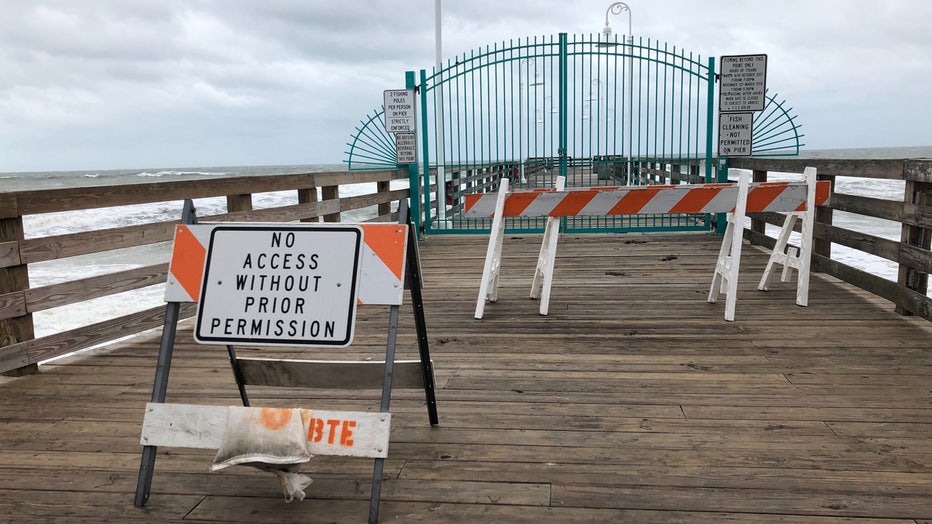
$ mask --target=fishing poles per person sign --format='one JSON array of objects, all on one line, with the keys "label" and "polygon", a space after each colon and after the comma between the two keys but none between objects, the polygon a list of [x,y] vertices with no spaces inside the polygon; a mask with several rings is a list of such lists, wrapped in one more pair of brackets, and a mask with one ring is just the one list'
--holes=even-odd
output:
[{"label": "fishing poles per person sign", "polygon": [[363,231],[359,226],[232,225],[214,227],[211,232],[206,258],[195,331],[195,341],[208,344],[248,344],[335,347],[347,347],[353,342]]}]

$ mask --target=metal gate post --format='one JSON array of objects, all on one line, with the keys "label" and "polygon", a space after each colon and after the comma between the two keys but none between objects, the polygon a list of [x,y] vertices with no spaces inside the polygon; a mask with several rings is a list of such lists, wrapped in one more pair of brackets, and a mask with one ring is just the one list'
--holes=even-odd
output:
[{"label": "metal gate post", "polygon": [[568,147],[567,131],[568,123],[568,106],[567,102],[568,94],[567,84],[568,68],[567,33],[559,33],[558,67],[559,85],[559,136],[558,140],[559,172],[559,176],[567,177],[568,165],[567,155]]},{"label": "metal gate post", "polygon": [[[429,157],[429,135],[427,131],[427,103],[426,74],[425,69],[420,69],[420,129],[422,164],[425,179],[429,176],[430,166]],[[409,165],[409,199],[411,203],[411,216],[415,229],[415,233],[419,238],[422,224],[421,203],[419,198],[420,174],[417,165]],[[406,84],[408,84],[408,77],[413,85],[414,72],[406,72]],[[425,190],[424,197],[425,201],[424,212],[429,213],[429,207],[427,203],[427,191]],[[425,214],[423,223],[425,228],[430,218]],[[407,88],[416,87],[410,84]]]},{"label": "metal gate post", "polygon": [[[430,163],[429,138],[427,112],[427,97],[426,70],[420,69],[420,84],[422,111],[421,125],[422,153],[422,167],[421,178],[419,182],[423,184],[423,228],[425,232],[429,232],[431,228],[430,181]],[[442,106],[436,102],[437,98],[437,94],[435,94],[435,113],[434,124],[437,125],[438,112],[442,113]],[[440,74],[438,70],[434,75],[435,88],[439,81],[437,77]],[[417,217],[421,216],[419,211],[413,215]],[[437,144],[438,148],[443,147],[442,142]],[[439,94],[442,99],[442,92]],[[417,210],[414,206],[412,210]]]},{"label": "metal gate post", "polygon": [[713,136],[715,109],[714,105],[715,97],[715,57],[709,57],[708,62],[707,112],[706,144],[705,165],[705,177],[706,183],[712,183]]}]

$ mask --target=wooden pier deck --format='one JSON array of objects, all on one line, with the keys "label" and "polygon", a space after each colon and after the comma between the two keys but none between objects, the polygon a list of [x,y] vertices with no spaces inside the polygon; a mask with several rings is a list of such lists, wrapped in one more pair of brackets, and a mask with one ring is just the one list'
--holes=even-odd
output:
[{"label": "wooden pier deck", "polygon": [[[767,258],[757,247],[744,249],[735,323],[723,321],[724,305],[705,302],[721,237],[702,234],[565,236],[560,243],[549,317],[537,315],[537,302],[527,298],[541,236],[506,235],[499,302],[488,306],[482,321],[473,318],[487,236],[434,236],[421,243],[429,340],[435,365],[440,426],[429,428],[422,391],[396,391],[392,401],[392,434],[382,493],[381,522],[502,523],[640,522],[929,523],[932,509],[932,323],[895,314],[888,303],[829,277],[813,274],[809,308],[794,306],[795,285],[775,283],[766,294],[755,289]],[[0,522],[235,522],[262,523],[366,521],[372,460],[321,456],[304,467],[314,479],[305,501],[286,504],[273,476],[246,468],[208,473],[213,452],[160,447],[150,502],[142,509],[132,506],[141,451],[139,437],[144,405],[150,397],[158,347],[158,333],[41,366],[41,374],[0,381]],[[167,398],[168,402],[233,405],[239,401],[223,347],[193,345],[188,327],[178,335]],[[378,392],[252,389],[253,404],[331,409],[378,410]],[[307,358],[381,358],[385,349],[387,309],[360,308],[355,345],[345,350],[305,350]],[[402,309],[399,358],[417,358],[413,323],[408,303]],[[296,355],[296,351],[244,349],[241,354]]]}]

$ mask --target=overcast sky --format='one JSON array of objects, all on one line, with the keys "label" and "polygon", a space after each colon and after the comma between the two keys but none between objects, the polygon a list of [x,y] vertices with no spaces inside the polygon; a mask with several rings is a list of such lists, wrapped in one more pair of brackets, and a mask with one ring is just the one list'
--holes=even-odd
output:
[{"label": "overcast sky", "polygon": [[[361,119],[381,105],[382,90],[404,87],[404,71],[431,67],[435,59],[434,0],[0,0],[0,172],[129,168],[332,163],[344,161],[347,140]],[[630,0],[634,33],[707,56],[767,53],[769,87],[796,109],[807,149],[932,145],[932,0]],[[608,0],[444,0],[443,5],[443,53],[446,58],[495,42],[533,35],[596,33],[603,27]],[[616,33],[627,32],[627,14],[610,18]]]}]

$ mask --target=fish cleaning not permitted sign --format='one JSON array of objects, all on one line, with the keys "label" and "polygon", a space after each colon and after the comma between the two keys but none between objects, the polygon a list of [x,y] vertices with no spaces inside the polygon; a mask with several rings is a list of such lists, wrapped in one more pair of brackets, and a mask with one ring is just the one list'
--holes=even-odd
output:
[{"label": "fish cleaning not permitted sign", "polygon": [[353,342],[363,231],[359,226],[271,226],[231,225],[214,227],[211,232],[201,289],[195,333],[196,342],[212,344],[243,344],[345,347]]}]

